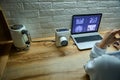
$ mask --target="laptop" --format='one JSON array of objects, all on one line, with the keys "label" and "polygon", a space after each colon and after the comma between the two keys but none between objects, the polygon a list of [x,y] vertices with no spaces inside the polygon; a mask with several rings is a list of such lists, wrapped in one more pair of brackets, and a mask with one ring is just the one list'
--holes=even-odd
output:
[{"label": "laptop", "polygon": [[81,50],[88,49],[92,48],[96,42],[100,42],[102,39],[102,38],[98,32],[99,26],[101,21],[102,13],[98,13],[96,14],[89,14],[75,15],[72,16],[72,23],[71,32],[71,36],[73,40],[78,48],[79,49]]}]

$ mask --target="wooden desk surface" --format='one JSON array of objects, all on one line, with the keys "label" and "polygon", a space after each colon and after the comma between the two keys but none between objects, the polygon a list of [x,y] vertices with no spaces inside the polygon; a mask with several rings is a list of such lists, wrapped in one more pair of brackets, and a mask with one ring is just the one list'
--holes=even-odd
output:
[{"label": "wooden desk surface", "polygon": [[0,45],[0,80],[1,80],[1,78],[3,75],[6,65],[7,62],[9,57],[9,52],[11,48],[11,44],[2,44],[4,45]]},{"label": "wooden desk surface", "polygon": [[[33,80],[89,80],[89,79],[84,70],[83,65],[89,60],[89,56],[90,50],[79,51],[75,45],[74,46],[73,41],[70,41],[69,45],[65,47],[60,47],[58,48],[56,47],[54,42],[42,42],[32,43],[30,49],[27,51],[17,52],[16,54],[16,51],[11,51],[9,59],[7,64],[6,69],[2,78],[2,80],[9,80],[13,79],[18,80],[24,80],[28,79]],[[116,50],[112,47],[110,47],[109,50]],[[49,39],[53,39],[54,41],[54,38],[48,38]],[[47,38],[45,39],[47,40]]]}]

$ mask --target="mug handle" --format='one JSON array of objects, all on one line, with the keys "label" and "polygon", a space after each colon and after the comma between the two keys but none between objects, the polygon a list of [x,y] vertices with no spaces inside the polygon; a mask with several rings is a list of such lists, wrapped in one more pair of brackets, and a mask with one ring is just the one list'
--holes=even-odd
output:
[{"label": "mug handle", "polygon": [[28,39],[29,40],[24,43],[29,44],[31,43],[31,37],[27,30],[22,30],[21,33],[26,35]]}]

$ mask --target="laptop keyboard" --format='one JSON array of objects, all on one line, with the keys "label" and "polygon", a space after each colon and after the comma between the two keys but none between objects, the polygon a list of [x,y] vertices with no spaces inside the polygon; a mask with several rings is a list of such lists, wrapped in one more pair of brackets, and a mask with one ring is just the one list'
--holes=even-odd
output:
[{"label": "laptop keyboard", "polygon": [[94,35],[90,36],[80,37],[76,37],[75,39],[77,43],[83,42],[87,42],[91,41],[100,40],[102,39],[102,37],[98,35]]}]

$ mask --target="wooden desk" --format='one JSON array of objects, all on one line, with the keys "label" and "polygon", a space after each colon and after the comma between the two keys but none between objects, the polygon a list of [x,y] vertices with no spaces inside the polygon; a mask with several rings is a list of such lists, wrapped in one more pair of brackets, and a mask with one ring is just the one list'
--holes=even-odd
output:
[{"label": "wooden desk", "polygon": [[[28,79],[33,80],[89,80],[89,79],[84,70],[83,65],[89,60],[89,56],[90,50],[80,51],[79,51],[73,43],[73,41],[70,41],[69,45],[65,47],[56,48],[58,47],[56,47],[54,42],[42,42],[32,43],[30,49],[31,50],[21,52],[11,51],[9,59],[7,64],[6,69],[2,78],[2,80],[9,80],[13,79],[18,80],[24,80]],[[47,39],[45,40],[50,39],[54,40],[54,38],[45,38]],[[114,50],[114,48],[110,47],[110,49]]]}]

